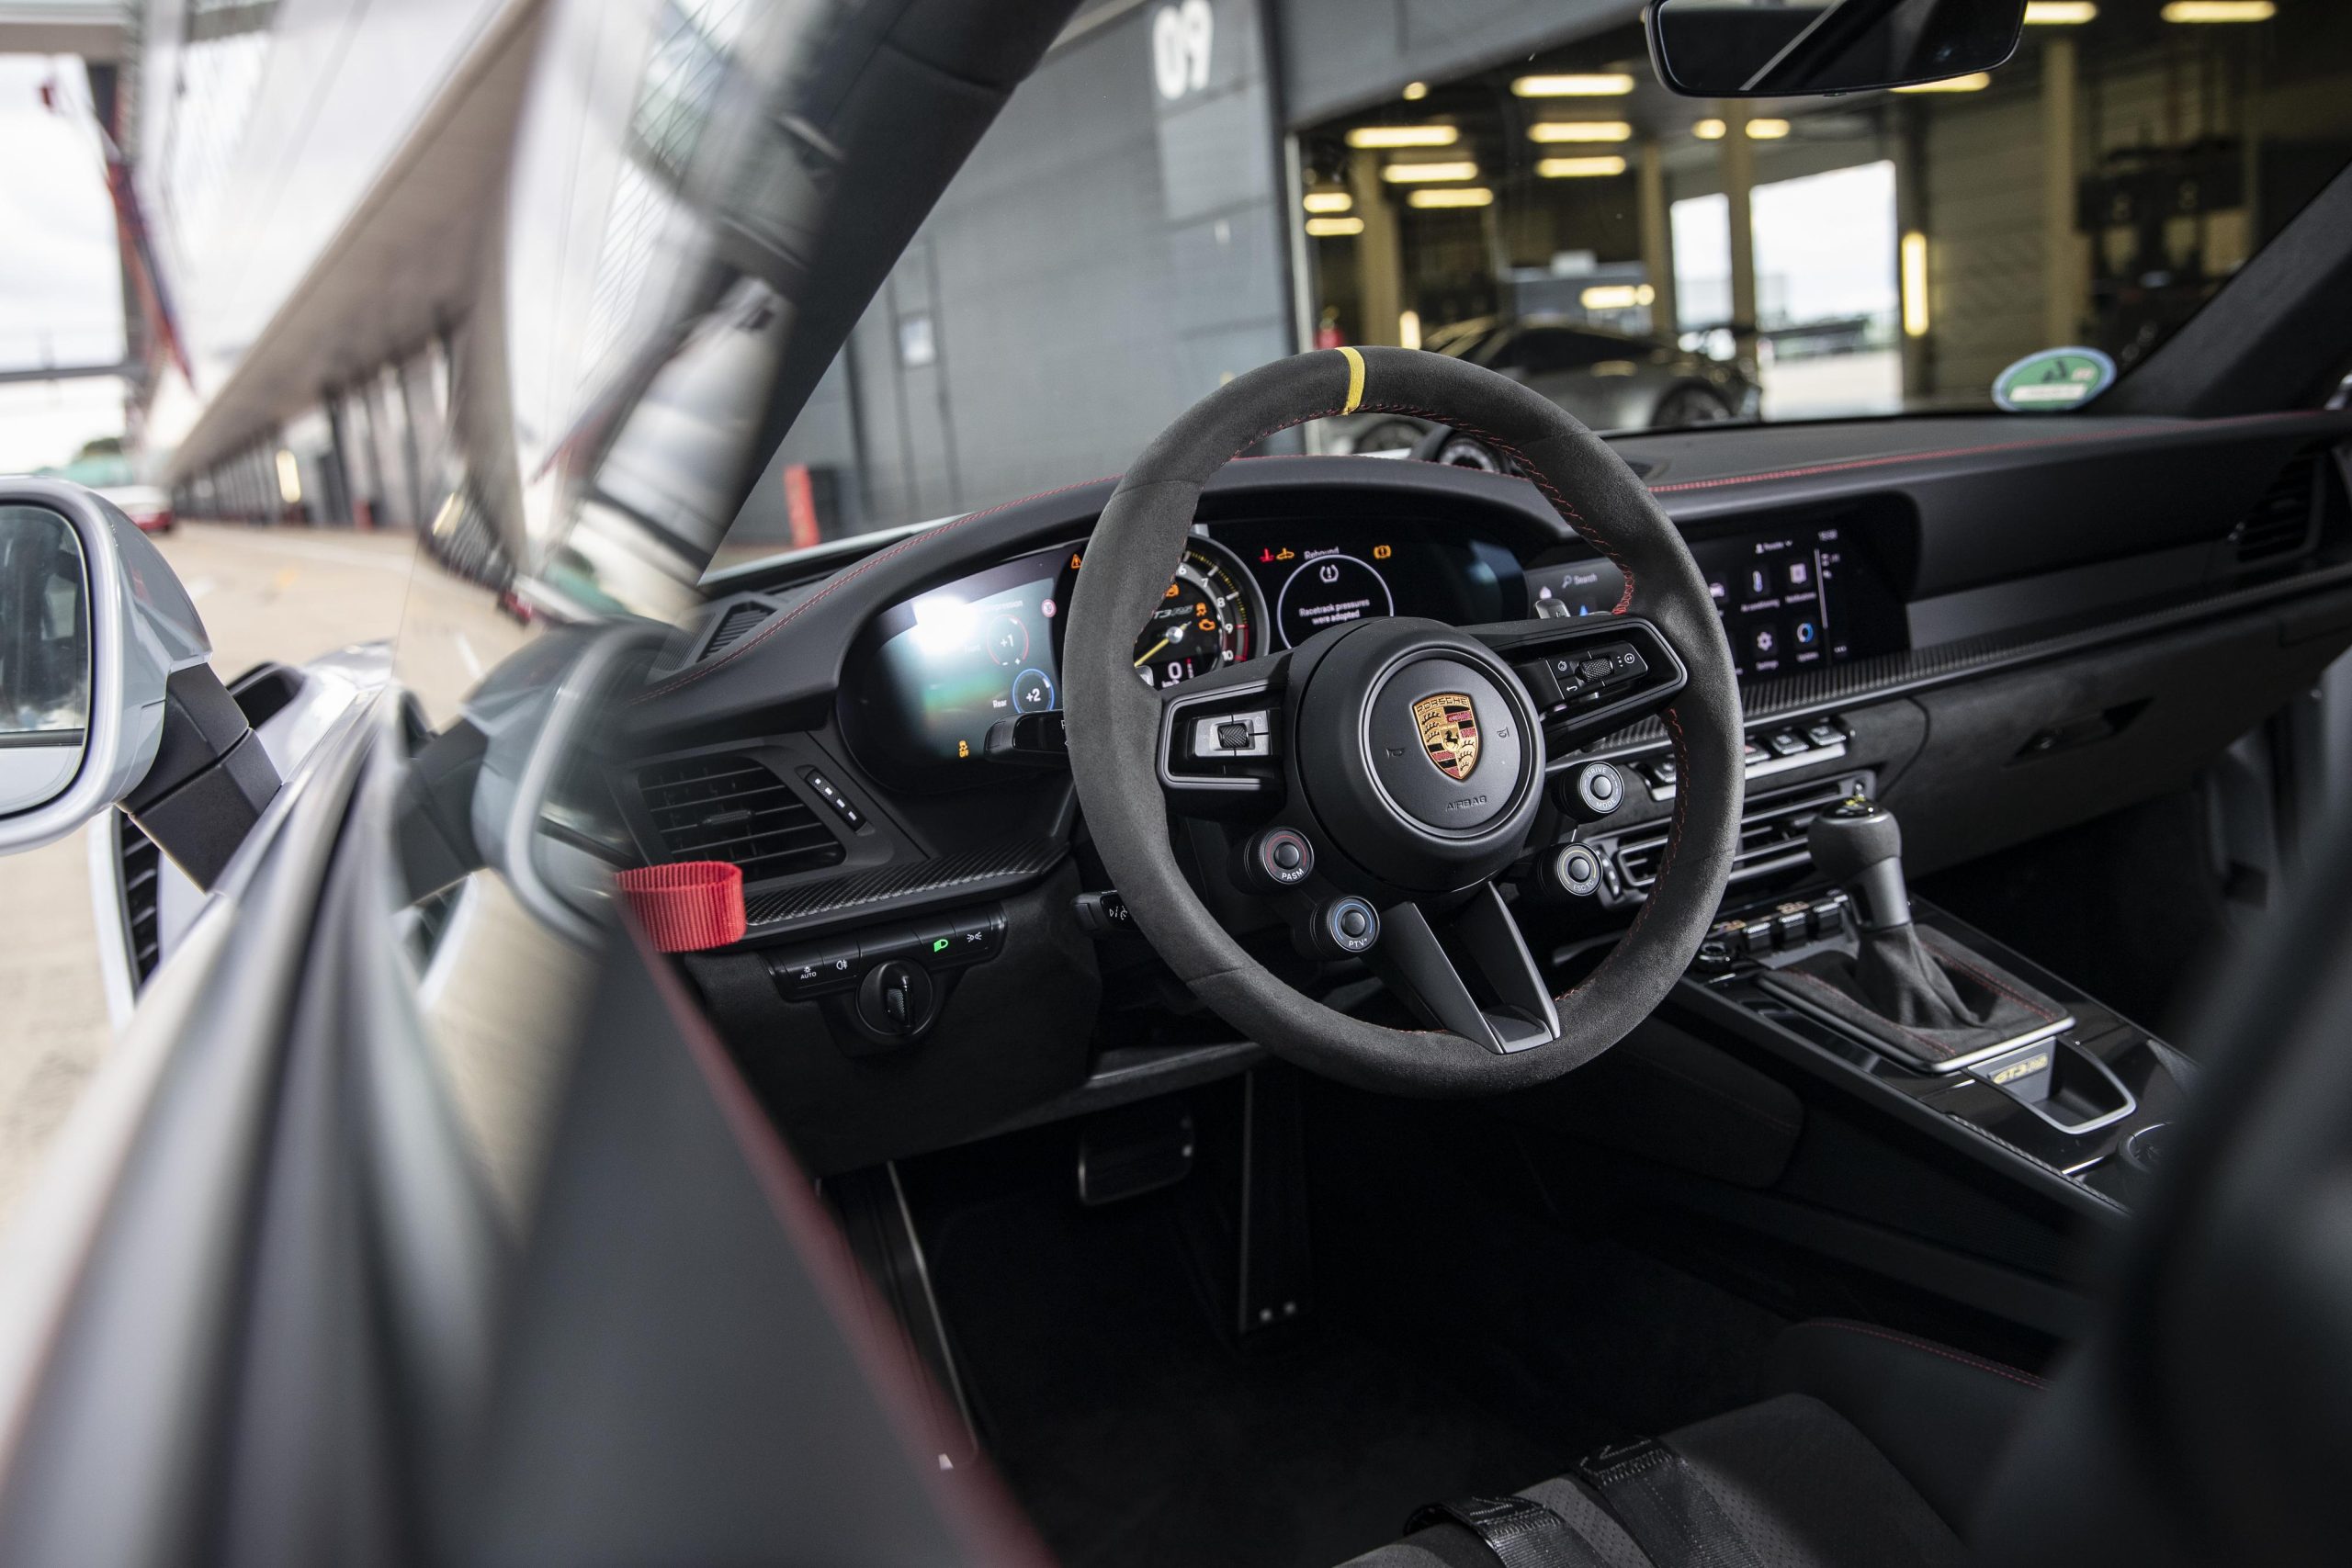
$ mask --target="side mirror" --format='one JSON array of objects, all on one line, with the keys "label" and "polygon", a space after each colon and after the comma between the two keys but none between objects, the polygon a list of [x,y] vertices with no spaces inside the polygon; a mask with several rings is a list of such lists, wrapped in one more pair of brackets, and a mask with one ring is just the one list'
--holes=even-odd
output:
[{"label": "side mirror", "polygon": [[2021,40],[2026,0],[1651,0],[1644,17],[1658,79],[1678,95],[1713,98],[1778,97],[1842,94],[1907,85],[1992,70],[2007,62]]},{"label": "side mirror", "polygon": [[175,673],[208,666],[210,645],[193,604],[159,552],[121,513],[86,490],[57,480],[0,479],[0,853],[31,849],[61,838],[132,795],[153,766],[165,734],[168,687]]}]

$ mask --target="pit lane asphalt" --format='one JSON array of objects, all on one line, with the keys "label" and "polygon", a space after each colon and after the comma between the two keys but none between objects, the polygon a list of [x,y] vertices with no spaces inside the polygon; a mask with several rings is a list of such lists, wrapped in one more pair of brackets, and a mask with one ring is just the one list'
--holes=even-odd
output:
[{"label": "pit lane asphalt", "polygon": [[[214,668],[227,681],[266,658],[297,663],[351,643],[397,637],[396,671],[420,696],[436,725],[449,721],[466,690],[527,637],[527,630],[498,611],[490,590],[448,573],[418,549],[411,533],[186,524],[156,541],[195,600],[215,646]],[[85,837],[78,833],[38,852],[0,860],[0,1227],[5,1227],[51,1142],[114,1040],[98,971],[96,920]]]}]

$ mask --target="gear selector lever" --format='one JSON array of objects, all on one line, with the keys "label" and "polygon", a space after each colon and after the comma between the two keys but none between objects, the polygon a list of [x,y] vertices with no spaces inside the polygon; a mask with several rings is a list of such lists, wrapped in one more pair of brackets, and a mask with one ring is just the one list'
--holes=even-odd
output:
[{"label": "gear selector lever", "polygon": [[1849,892],[1859,932],[1854,953],[1825,952],[1810,955],[1762,978],[1765,987],[1804,1010],[1826,1014],[1896,1057],[1941,1069],[2071,1024],[2061,1005],[1939,932],[1924,932],[1915,926],[1900,860],[1901,834],[1893,814],[1859,794],[1821,811],[1811,822],[1807,841],[1816,867]]},{"label": "gear selector lever", "polygon": [[1859,793],[1815,816],[1808,833],[1808,847],[1816,866],[1854,897],[1859,923],[1863,931],[1890,931],[1911,924],[1910,906],[1900,860],[1902,834],[1893,815]]}]

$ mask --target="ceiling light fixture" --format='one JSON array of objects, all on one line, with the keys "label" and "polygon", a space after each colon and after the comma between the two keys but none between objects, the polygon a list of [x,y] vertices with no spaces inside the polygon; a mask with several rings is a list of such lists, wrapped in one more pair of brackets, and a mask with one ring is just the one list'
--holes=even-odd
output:
[{"label": "ceiling light fixture", "polygon": [[1452,125],[1430,124],[1426,125],[1359,127],[1349,131],[1345,138],[1350,146],[1361,149],[1385,149],[1416,147],[1439,147],[1454,145],[1460,139],[1459,128]]},{"label": "ceiling light fixture", "polygon": [[1303,207],[1309,213],[1344,213],[1352,209],[1352,196],[1345,190],[1325,189],[1306,192],[1303,199]]},{"label": "ceiling light fixture", "polygon": [[1528,128],[1528,139],[1538,143],[1585,143],[1623,141],[1631,139],[1633,127],[1624,121],[1545,121],[1532,124]]},{"label": "ceiling light fixture", "polygon": [[2089,0],[2029,0],[2023,17],[2026,26],[2072,26],[2087,24],[2098,16],[2098,6]]},{"label": "ceiling light fixture", "polygon": [[1407,198],[1411,207],[1421,209],[1482,208],[1491,205],[1494,199],[1492,189],[1481,186],[1414,189]]},{"label": "ceiling light fixture", "polygon": [[2159,14],[2166,23],[2189,24],[2232,24],[2258,23],[2272,19],[2278,12],[2274,0],[2172,0]]},{"label": "ceiling light fixture", "polygon": [[1620,155],[1596,156],[1547,158],[1537,161],[1536,171],[1540,177],[1548,178],[1605,177],[1624,174],[1628,162]]},{"label": "ceiling light fixture", "polygon": [[1520,77],[1511,82],[1511,92],[1523,97],[1598,96],[1618,96],[1631,94],[1635,85],[1634,76],[1624,73],[1591,73],[1534,74]]},{"label": "ceiling light fixture", "polygon": [[1347,237],[1362,233],[1364,228],[1364,220],[1360,217],[1347,216],[1343,217],[1313,217],[1306,220],[1305,230],[1309,236],[1318,238]]},{"label": "ceiling light fixture", "polygon": [[1477,178],[1479,171],[1475,160],[1387,164],[1381,170],[1383,180],[1392,183],[1419,183],[1464,181]]}]

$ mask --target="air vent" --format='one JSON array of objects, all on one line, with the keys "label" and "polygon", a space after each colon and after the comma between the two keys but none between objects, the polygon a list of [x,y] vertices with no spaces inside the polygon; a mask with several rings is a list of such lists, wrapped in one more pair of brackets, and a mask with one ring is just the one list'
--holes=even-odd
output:
[{"label": "air vent", "polygon": [[740,640],[774,613],[772,605],[757,601],[745,601],[732,605],[726,611],[699,657],[704,660],[716,658]]},{"label": "air vent", "polygon": [[[1736,883],[1801,866],[1809,862],[1806,831],[1814,816],[1846,795],[1844,781],[1829,781],[1748,797],[1729,881]],[[1631,887],[1645,891],[1654,884],[1668,838],[1663,829],[1637,838],[1630,837],[1619,843],[1615,852],[1618,873]]]},{"label": "air vent", "polygon": [[637,773],[640,794],[667,856],[673,860],[723,860],[741,867],[746,883],[765,881],[831,866],[845,859],[844,848],[810,806],[803,802],[775,773],[751,756],[739,754],[700,757],[649,766]]},{"label": "air vent", "polygon": [[2322,455],[2311,452],[2294,458],[2274,481],[2249,514],[2233,527],[2228,537],[2239,562],[2249,563],[2295,555],[2309,547],[2317,525]]},{"label": "air vent", "polygon": [[125,813],[117,813],[117,850],[123,898],[128,953],[134,992],[143,986],[157,966],[160,952],[159,923],[160,850]]}]

